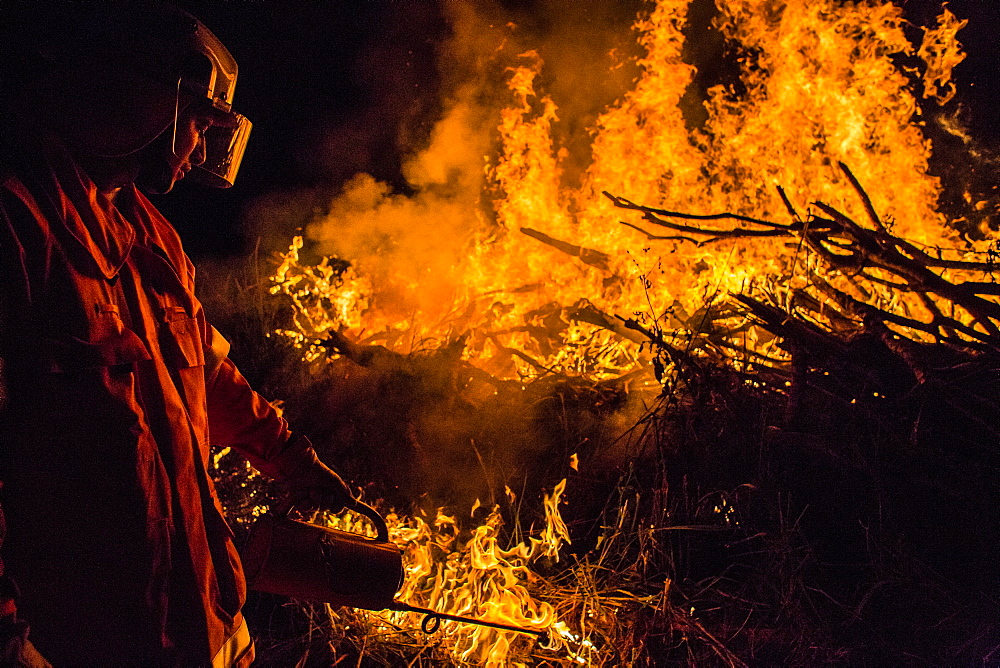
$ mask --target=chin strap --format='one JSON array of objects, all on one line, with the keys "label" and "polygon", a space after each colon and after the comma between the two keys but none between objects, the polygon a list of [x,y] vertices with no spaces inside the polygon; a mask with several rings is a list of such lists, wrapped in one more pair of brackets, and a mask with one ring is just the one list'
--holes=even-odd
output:
[{"label": "chin strap", "polygon": [[175,95],[175,106],[172,125],[164,126],[162,130],[155,131],[152,136],[141,138],[139,145],[122,153],[101,152],[96,150],[89,151],[94,155],[101,158],[121,158],[126,156],[135,154],[147,147],[163,135],[166,130],[171,129],[172,133],[171,149],[174,155],[176,155],[176,142],[180,108],[180,95],[183,78],[181,75],[178,79]]},{"label": "chin strap", "polygon": [[171,150],[174,156],[177,156],[176,149],[177,127],[178,126],[180,102],[180,94],[182,81],[183,77],[182,76],[178,78],[175,100],[175,110],[172,127],[172,137]]}]

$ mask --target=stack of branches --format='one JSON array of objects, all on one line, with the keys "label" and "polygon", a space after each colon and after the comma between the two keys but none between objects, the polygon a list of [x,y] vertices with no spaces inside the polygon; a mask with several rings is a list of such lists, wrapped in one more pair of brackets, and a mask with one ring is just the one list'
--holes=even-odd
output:
[{"label": "stack of branches", "polygon": [[[813,272],[808,278],[820,299],[800,289],[793,297],[793,304],[822,315],[833,325],[854,322],[861,327],[886,333],[921,332],[933,341],[966,351],[1000,352],[1000,304],[990,298],[1000,296],[1000,285],[991,274],[998,268],[993,252],[983,261],[945,258],[942,248],[934,254],[891,233],[891,224],[879,218],[870,198],[849,168],[841,162],[839,166],[861,199],[871,227],[865,227],[826,203],[813,202],[818,212],[811,211],[803,218],[779,186],[779,193],[793,222],[780,223],[729,213],[698,215],[644,206],[605,192],[617,208],[642,212],[644,221],[680,234],[657,235],[627,221],[622,224],[641,231],[651,240],[677,240],[702,245],[733,239],[779,238],[797,239],[821,259],[832,273],[843,277],[858,293],[871,295],[870,286],[878,286],[888,291],[915,295],[931,317],[927,321],[867,302],[835,286],[829,279]],[[789,325],[789,314],[745,294],[736,297],[775,334],[804,341],[827,337],[818,328],[803,328],[801,318]],[[729,219],[745,225],[724,228],[710,227],[703,223]],[[991,280],[958,280],[954,277],[974,274],[986,274]]]},{"label": "stack of branches", "polygon": [[[1000,468],[1000,302],[1000,284],[991,278],[998,267],[991,252],[981,261],[920,246],[893,234],[891,223],[878,217],[870,198],[847,167],[840,165],[867,212],[864,224],[820,201],[803,217],[779,188],[791,220],[785,224],[728,213],[696,215],[645,206],[605,193],[618,208],[640,213],[647,226],[622,223],[641,231],[650,239],[702,245],[730,240],[780,238],[812,253],[819,271],[810,273],[803,289],[733,297],[757,325],[773,334],[790,359],[779,363],[760,357],[756,366],[763,372],[787,372],[779,393],[751,396],[735,385],[728,396],[717,393],[705,399],[708,405],[659,415],[661,439],[675,444],[690,441],[688,452],[668,453],[665,471],[685,471],[683,482],[718,489],[734,483],[722,474],[742,475],[760,495],[754,504],[743,504],[745,530],[755,526],[765,541],[783,535],[774,516],[795,517],[794,533],[808,559],[794,571],[803,588],[803,616],[830,630],[829,647],[879,662],[921,657],[930,662],[986,661],[1000,650],[1000,629],[995,622],[1000,590],[991,572],[999,551],[992,538],[1000,529],[996,475]],[[764,574],[764,565],[739,557],[721,571],[746,568]],[[739,402],[759,408],[760,423],[745,424]],[[768,579],[744,574],[740,581],[760,584]],[[648,225],[669,230],[669,234],[650,233]],[[730,414],[735,424],[714,424]],[[674,362],[674,351],[662,355]]]}]

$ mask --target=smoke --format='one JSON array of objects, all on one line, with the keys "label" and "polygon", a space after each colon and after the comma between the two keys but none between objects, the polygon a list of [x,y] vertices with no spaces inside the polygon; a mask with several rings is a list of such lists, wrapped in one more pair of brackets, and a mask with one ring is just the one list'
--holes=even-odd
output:
[{"label": "smoke", "polygon": [[[308,251],[350,263],[372,286],[371,303],[389,327],[419,318],[426,329],[449,317],[455,304],[466,304],[461,265],[473,247],[496,232],[491,201],[500,195],[487,180],[487,167],[496,163],[501,110],[513,103],[509,68],[525,64],[522,54],[535,50],[544,64],[537,89],[552,98],[561,111],[553,131],[564,179],[574,181],[590,162],[590,128],[597,116],[630,86],[637,73],[635,36],[630,28],[644,2],[583,3],[563,0],[531,3],[512,9],[496,2],[441,2],[449,34],[437,47],[433,84],[425,88],[430,99],[413,97],[419,81],[371,60],[360,66],[372,79],[374,106],[356,117],[309,132],[315,147],[299,146],[303,162],[340,181],[287,190],[258,199],[248,216],[272,250],[284,250],[295,233],[305,233]],[[582,395],[567,409],[566,389],[554,377],[524,389],[516,382],[497,385],[444,349],[432,355],[393,357],[360,371],[345,359],[330,367],[331,382],[292,389],[292,383],[276,379],[293,425],[311,436],[325,458],[357,482],[383,478],[397,485],[396,504],[428,493],[431,499],[469,506],[475,498],[496,500],[530,468],[538,486],[564,474],[569,455],[577,453],[577,444],[611,442],[621,426],[620,404],[602,397],[599,411]],[[395,122],[396,173],[385,168],[394,161],[378,152],[388,147],[377,142],[389,121]],[[336,163],[340,155],[347,164],[365,166],[349,176]],[[396,93],[412,102],[412,114],[401,109]]]},{"label": "smoke", "polygon": [[[589,163],[590,125],[631,83],[635,75],[633,22],[640,3],[607,3],[601,8],[575,2],[543,2],[513,12],[494,2],[448,2],[440,4],[451,33],[436,49],[436,100],[420,105],[434,116],[398,116],[399,178],[370,169],[353,174],[315,214],[317,192],[272,201],[267,210],[271,220],[299,221],[305,214],[304,234],[316,253],[349,262],[373,286],[372,302],[389,326],[419,318],[430,328],[448,317],[455,303],[463,303],[462,262],[474,245],[495,232],[487,167],[496,162],[500,111],[512,103],[508,69],[524,63],[523,54],[534,49],[545,63],[540,86],[562,109],[555,133],[567,179],[574,179]],[[580,433],[562,434],[538,425],[560,425],[567,419],[565,399],[545,399],[551,393],[565,392],[551,381],[523,391],[516,382],[499,390],[487,382],[470,380],[473,371],[454,354],[442,351],[414,358],[388,357],[365,370],[346,370],[321,411],[305,409],[318,400],[287,398],[290,413],[319,444],[329,442],[335,451],[328,457],[360,481],[383,477],[398,487],[385,493],[398,504],[427,494],[433,501],[468,507],[476,498],[494,501],[530,467],[539,486],[549,477],[562,476],[574,443],[611,441],[594,436],[619,426],[614,409],[598,421],[582,403],[578,419],[568,420]],[[280,213],[285,205],[299,207],[298,212]],[[559,420],[547,413],[560,406]]]},{"label": "smoke", "polygon": [[482,223],[477,211],[484,178],[482,157],[488,152],[489,136],[485,122],[489,114],[474,103],[476,92],[475,86],[462,86],[444,105],[444,117],[435,125],[426,148],[406,158],[401,168],[409,193],[395,193],[391,186],[366,173],[357,174],[346,183],[325,214],[307,226],[307,238],[318,243],[317,252],[349,261],[377,287],[379,305],[387,314],[402,317],[414,311],[435,316],[450,299],[454,280],[453,269],[460,262],[471,234]]},{"label": "smoke", "polygon": [[413,119],[399,129],[401,188],[379,180],[369,173],[358,173],[345,183],[323,212],[306,226],[306,238],[316,243],[315,252],[345,260],[373,282],[376,306],[390,318],[406,318],[418,312],[430,325],[447,315],[462,281],[456,270],[474,240],[489,234],[490,206],[484,200],[485,168],[496,152],[496,133],[500,110],[511,101],[506,86],[507,71],[528,48],[537,50],[545,62],[547,79],[542,83],[563,111],[556,132],[567,179],[573,180],[589,163],[589,127],[598,114],[626,88],[635,74],[629,49],[636,48],[628,27],[641,3],[584,3],[560,1],[537,3],[512,13],[493,2],[441,4],[452,34],[437,50],[440,91],[439,116],[428,133],[419,130],[426,125],[423,119]]}]

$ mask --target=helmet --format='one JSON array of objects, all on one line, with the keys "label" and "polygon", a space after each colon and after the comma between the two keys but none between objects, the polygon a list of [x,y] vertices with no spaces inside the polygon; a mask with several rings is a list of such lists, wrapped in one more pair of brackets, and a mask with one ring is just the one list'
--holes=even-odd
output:
[{"label": "helmet", "polygon": [[177,6],[156,0],[144,2],[104,1],[100,2],[58,3],[45,7],[46,13],[30,10],[22,19],[21,38],[27,42],[25,51],[38,54],[38,66],[27,67],[28,79],[45,80],[51,89],[63,88],[68,98],[63,108],[80,106],[74,103],[85,102],[91,113],[85,122],[103,128],[102,140],[89,141],[86,147],[98,156],[119,157],[137,153],[173,126],[174,134],[182,104],[200,104],[209,106],[217,122],[205,133],[206,160],[191,176],[218,188],[231,186],[238,170],[252,125],[247,118],[231,110],[238,69],[232,54],[202,22]]}]

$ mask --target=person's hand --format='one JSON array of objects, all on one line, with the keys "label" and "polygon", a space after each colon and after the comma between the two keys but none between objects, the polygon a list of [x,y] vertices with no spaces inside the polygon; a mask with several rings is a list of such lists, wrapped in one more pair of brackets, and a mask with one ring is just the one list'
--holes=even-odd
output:
[{"label": "person's hand", "polygon": [[318,509],[336,513],[344,508],[352,506],[355,500],[350,490],[338,474],[324,464],[313,454],[311,461],[307,462],[286,479],[290,494],[289,502],[294,506],[308,503]]}]

